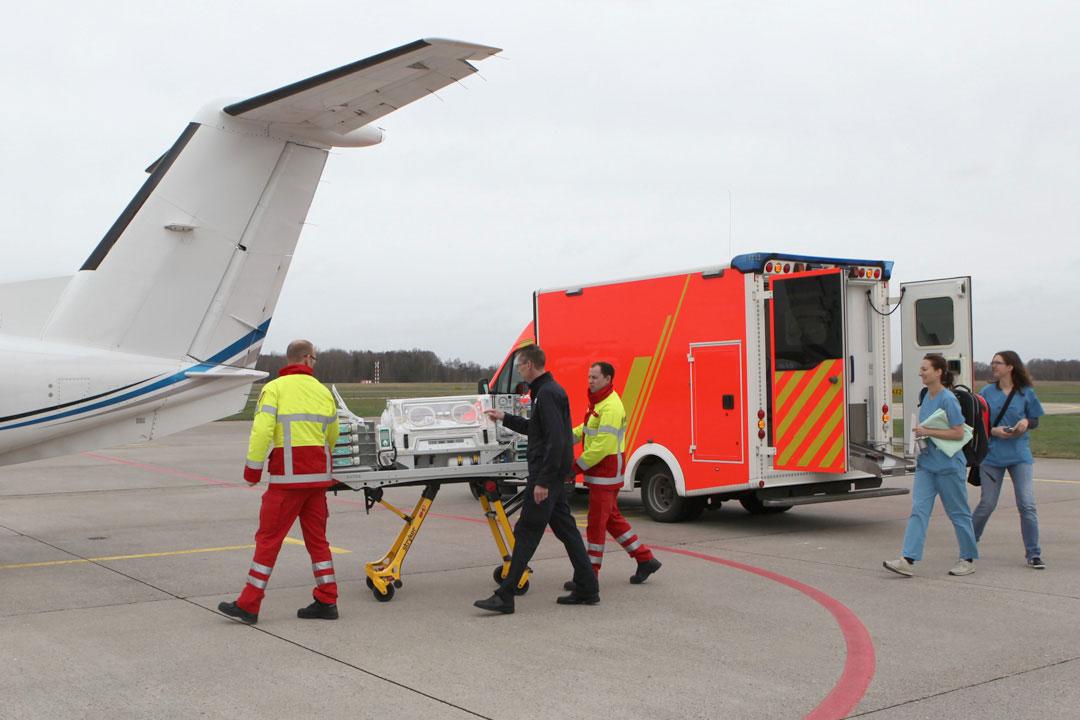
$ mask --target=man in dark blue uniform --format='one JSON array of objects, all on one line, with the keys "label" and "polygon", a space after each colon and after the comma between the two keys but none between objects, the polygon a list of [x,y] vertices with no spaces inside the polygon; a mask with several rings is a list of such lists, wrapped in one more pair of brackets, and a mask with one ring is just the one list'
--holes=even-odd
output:
[{"label": "man in dark blue uniform", "polygon": [[507,577],[491,597],[474,603],[477,608],[508,614],[514,612],[514,592],[548,525],[564,545],[574,569],[575,590],[557,599],[558,604],[591,605],[599,602],[598,583],[567,500],[567,480],[572,475],[573,453],[573,438],[566,392],[545,369],[546,357],[541,348],[531,344],[518,352],[515,361],[520,374],[529,384],[532,401],[529,420],[497,410],[485,411],[490,417],[516,432],[527,435],[528,478],[520,517],[514,528],[515,544]]}]

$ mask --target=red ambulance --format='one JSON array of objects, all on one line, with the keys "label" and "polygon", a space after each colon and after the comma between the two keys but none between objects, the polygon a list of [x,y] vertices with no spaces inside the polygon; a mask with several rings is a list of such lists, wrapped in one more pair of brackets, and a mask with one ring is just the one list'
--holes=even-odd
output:
[{"label": "red ambulance", "polygon": [[902,284],[898,297],[889,297],[892,262],[754,252],[733,258],[729,265],[641,278],[535,291],[532,319],[485,390],[493,393],[496,406],[509,408],[522,388],[513,360],[518,349],[535,341],[547,352],[548,367],[570,395],[572,419],[582,418],[587,407],[586,374],[593,361],[608,361],[616,367],[615,386],[627,409],[624,492],[639,489],[646,510],[655,520],[672,522],[694,518],[707,506],[735,498],[751,513],[783,512],[795,505],[907,493],[906,488],[884,487],[883,478],[911,471],[912,464],[893,443],[893,413],[890,312],[900,305],[906,398],[918,397],[917,361],[927,352],[943,352],[963,383],[971,385],[970,277]]}]

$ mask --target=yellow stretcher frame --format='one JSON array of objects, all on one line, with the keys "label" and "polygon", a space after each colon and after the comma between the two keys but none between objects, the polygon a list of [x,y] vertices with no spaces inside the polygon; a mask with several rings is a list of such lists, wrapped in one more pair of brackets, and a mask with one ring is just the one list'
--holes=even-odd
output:
[{"label": "yellow stretcher frame", "polygon": [[[379,560],[365,563],[366,584],[377,601],[387,602],[394,598],[396,588],[402,587],[402,569],[406,556],[431,508],[442,482],[428,482],[410,515],[383,499],[381,488],[365,488],[366,505],[369,509],[378,503],[399,517],[403,522],[403,526],[386,554]],[[487,481],[473,488],[479,490],[479,500],[502,561],[492,575],[497,584],[502,582],[509,570],[514,544],[513,531],[497,485],[494,481]],[[528,591],[531,570],[527,568],[518,584],[515,594],[522,595]],[[520,494],[509,502],[515,508],[520,506]]]}]

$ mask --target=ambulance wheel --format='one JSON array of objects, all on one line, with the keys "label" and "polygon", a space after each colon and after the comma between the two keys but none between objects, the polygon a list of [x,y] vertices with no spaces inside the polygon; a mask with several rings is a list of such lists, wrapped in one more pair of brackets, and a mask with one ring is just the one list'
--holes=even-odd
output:
[{"label": "ambulance wheel", "polygon": [[673,477],[667,465],[661,462],[654,462],[644,470],[644,479],[641,485],[641,497],[647,513],[651,518],[659,522],[677,522],[694,519],[700,515],[704,509],[706,502],[705,498],[687,498],[678,495]]},{"label": "ambulance wheel", "polygon": [[764,505],[759,497],[755,494],[740,496],[739,501],[743,508],[749,513],[753,515],[776,514],[790,510],[793,506],[792,505],[770,506]]},{"label": "ambulance wheel", "polygon": [[380,602],[388,602],[393,599],[395,592],[395,588],[393,584],[387,585],[385,594],[381,593],[377,588],[372,587],[372,592],[376,600]]}]

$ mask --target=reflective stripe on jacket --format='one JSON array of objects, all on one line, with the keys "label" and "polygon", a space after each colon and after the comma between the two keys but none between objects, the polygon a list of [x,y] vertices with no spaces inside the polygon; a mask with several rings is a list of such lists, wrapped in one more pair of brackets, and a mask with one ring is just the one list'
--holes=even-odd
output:
[{"label": "reflective stripe on jacket", "polygon": [[623,453],[625,449],[625,409],[618,393],[614,392],[595,405],[586,423],[577,426],[573,429],[575,441],[584,438],[583,450],[576,463],[577,467],[584,471],[584,481],[588,485],[621,486],[623,482]]},{"label": "reflective stripe on jacket", "polygon": [[259,397],[250,437],[244,476],[246,482],[255,483],[260,480],[264,462],[269,454],[268,468],[272,485],[288,488],[328,487],[331,483],[332,460],[331,449],[336,442],[338,433],[337,407],[331,394],[312,374],[307,365],[289,365],[281,370],[279,377],[265,385]]}]

